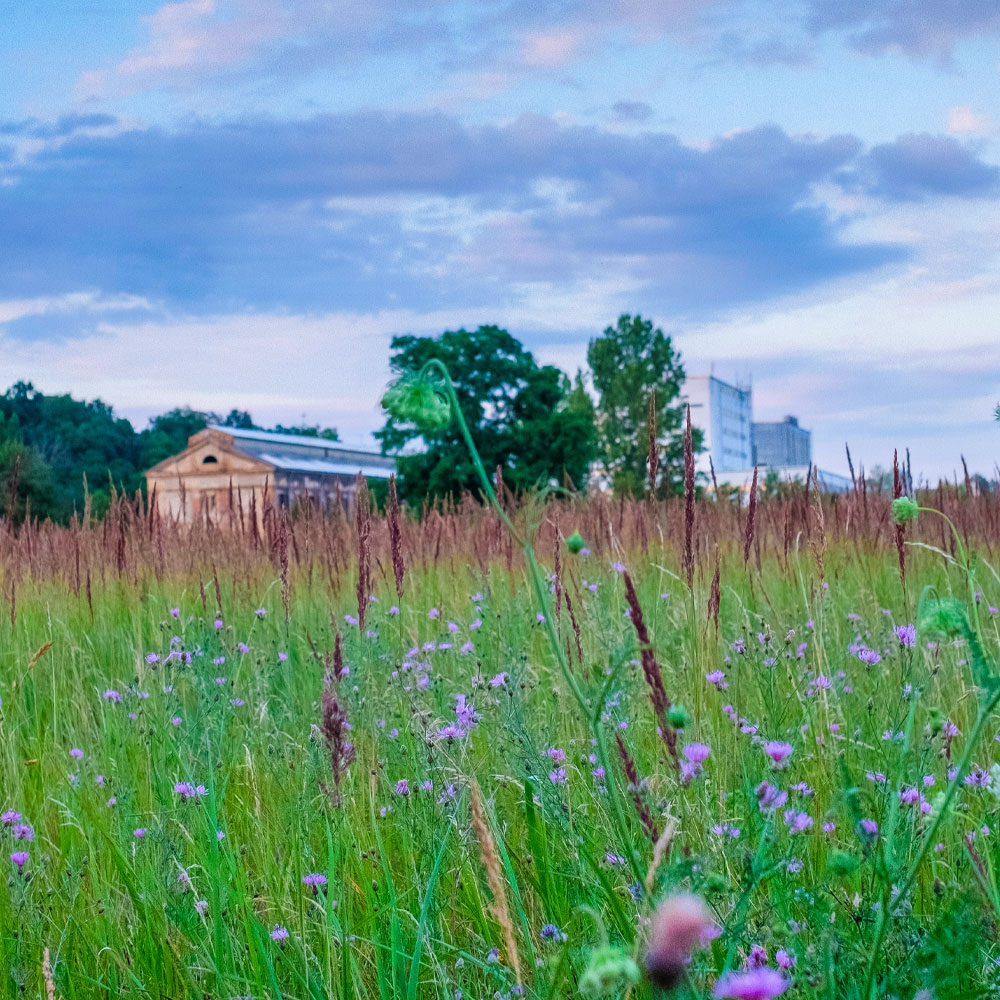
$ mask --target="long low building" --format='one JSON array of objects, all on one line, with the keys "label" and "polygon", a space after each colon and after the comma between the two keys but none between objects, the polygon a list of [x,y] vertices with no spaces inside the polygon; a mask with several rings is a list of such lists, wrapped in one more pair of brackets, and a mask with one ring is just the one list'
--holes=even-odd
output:
[{"label": "long low building", "polygon": [[387,479],[395,470],[395,459],[380,454],[345,447],[323,438],[226,427],[210,426],[190,437],[185,451],[164,460],[146,472],[148,493],[155,496],[160,514],[185,521],[208,517],[224,521],[234,512],[230,506],[242,505],[247,512],[253,499],[259,512],[267,500],[277,506],[288,506],[307,495],[326,508],[337,499],[349,502],[359,473],[367,479]]}]

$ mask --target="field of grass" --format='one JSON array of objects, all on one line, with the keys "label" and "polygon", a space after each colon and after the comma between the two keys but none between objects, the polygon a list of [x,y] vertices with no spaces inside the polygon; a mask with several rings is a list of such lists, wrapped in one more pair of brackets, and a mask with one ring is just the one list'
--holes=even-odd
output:
[{"label": "field of grass", "polygon": [[[387,522],[271,514],[263,529],[171,526],[121,500],[103,523],[4,531],[0,544],[4,618],[0,630],[0,996],[11,997],[493,998],[657,995],[643,971],[651,918],[662,900],[683,890],[704,898],[721,933],[696,951],[675,988],[676,996],[909,997],[994,997],[1000,987],[1000,775],[999,716],[994,713],[1000,593],[993,561],[997,497],[944,497],[959,532],[943,534],[933,513],[906,527],[904,587],[886,498],[855,495],[819,506],[805,494],[761,503],[751,540],[744,510],[698,501],[690,589],[685,576],[683,504],[564,503],[513,517],[536,517],[545,607],[496,516],[473,505],[405,521],[397,548],[398,595]],[[762,967],[782,977],[764,993],[731,974]],[[563,540],[578,527],[590,547],[573,554]]]}]

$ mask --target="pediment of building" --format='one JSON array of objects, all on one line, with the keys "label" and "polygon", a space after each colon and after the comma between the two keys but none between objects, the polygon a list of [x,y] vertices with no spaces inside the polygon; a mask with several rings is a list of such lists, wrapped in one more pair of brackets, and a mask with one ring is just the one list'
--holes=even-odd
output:
[{"label": "pediment of building", "polygon": [[183,451],[162,461],[148,470],[146,475],[156,477],[182,477],[198,475],[220,475],[229,476],[241,474],[272,473],[275,467],[270,463],[241,452],[236,445],[233,437],[218,430],[206,428],[189,438],[188,447]]}]

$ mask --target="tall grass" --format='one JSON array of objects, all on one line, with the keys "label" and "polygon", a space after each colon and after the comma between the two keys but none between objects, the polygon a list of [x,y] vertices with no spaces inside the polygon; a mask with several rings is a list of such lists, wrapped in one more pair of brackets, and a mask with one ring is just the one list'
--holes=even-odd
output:
[{"label": "tall grass", "polygon": [[[921,495],[955,523],[924,516],[905,527],[905,590],[889,496],[862,491],[825,499],[802,490],[756,503],[749,556],[746,512],[723,502],[574,500],[506,506],[519,533],[532,529],[542,572],[552,588],[545,622],[523,558],[493,511],[468,500],[413,515],[300,510],[189,526],[164,522],[135,499],[118,498],[104,521],[0,529],[0,583],[6,604],[0,635],[0,813],[0,867],[0,996],[77,997],[410,997],[575,996],[595,954],[607,943],[641,960],[651,911],[665,895],[682,888],[704,896],[725,933],[695,958],[677,992],[707,997],[724,972],[764,961],[782,968],[792,997],[975,996],[996,993],[1000,785],[989,772],[1000,756],[990,692],[974,672],[974,642],[909,635],[922,587],[962,603],[986,662],[999,655],[998,498],[945,487]],[[588,544],[578,555],[561,546],[575,528]],[[551,625],[570,674],[564,674],[548,638]],[[650,997],[647,981],[617,991]]]}]

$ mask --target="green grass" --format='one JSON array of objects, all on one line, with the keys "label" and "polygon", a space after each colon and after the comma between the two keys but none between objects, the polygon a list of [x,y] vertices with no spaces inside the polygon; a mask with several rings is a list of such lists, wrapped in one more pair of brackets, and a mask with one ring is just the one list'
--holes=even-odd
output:
[{"label": "green grass", "polygon": [[[368,613],[369,636],[344,621],[357,610],[349,574],[330,584],[294,571],[287,625],[277,576],[253,568],[221,590],[224,628],[215,629],[214,586],[196,576],[94,582],[91,605],[56,581],[21,580],[14,623],[0,626],[0,811],[16,810],[33,829],[33,841],[14,841],[14,822],[0,826],[0,996],[44,996],[42,953],[49,948],[57,991],[63,997],[443,998],[511,996],[517,984],[469,810],[468,781],[475,776],[485,801],[528,997],[576,996],[576,982],[604,936],[641,960],[651,908],[672,889],[690,889],[706,897],[725,933],[695,958],[681,995],[709,996],[722,969],[742,966],[754,945],[795,957],[789,996],[858,997],[871,969],[873,995],[908,997],[926,987],[938,998],[996,995],[1000,788],[961,785],[905,900],[892,899],[931,820],[918,803],[899,805],[899,791],[912,787],[932,806],[961,757],[984,696],[972,682],[968,644],[903,647],[892,629],[916,621],[916,597],[925,583],[969,601],[966,579],[932,551],[911,550],[907,593],[900,587],[895,550],[833,544],[825,554],[825,589],[809,555],[765,559],[759,576],[737,553],[723,558],[719,637],[706,613],[711,572],[688,594],[669,551],[638,549],[624,558],[635,581],[668,695],[691,714],[677,744],[703,743],[712,748],[700,774],[684,783],[658,735],[620,574],[602,559],[564,555],[561,572],[579,623],[583,662],[564,605],[557,625],[584,696],[599,709],[614,774],[595,779],[593,731],[554,660],[525,574],[456,557],[408,570],[405,601],[383,586]],[[356,753],[334,801],[329,757],[322,733],[321,697],[334,639],[331,618],[343,635],[348,675],[331,685],[349,720]],[[647,892],[641,889],[653,852],[615,748],[618,733],[643,780],[636,794],[661,832],[671,817],[677,833]],[[1000,586],[980,573],[979,629],[987,660],[997,661]],[[999,757],[1000,718],[990,717],[968,763],[986,771]],[[464,694],[479,718],[461,738],[440,738],[437,731],[455,721],[457,696]],[[765,779],[790,798],[770,816],[759,809],[756,790]],[[774,769],[759,741],[784,739],[794,748],[787,768]],[[805,833],[789,832],[785,810],[806,812],[813,823]],[[869,667],[850,648],[859,642],[882,657]],[[180,781],[205,788],[186,800],[173,790]],[[30,854],[22,871],[7,856],[21,848]],[[705,679],[715,669],[726,673],[723,691]],[[310,872],[329,880],[315,890],[301,881]],[[879,825],[870,837],[857,824],[863,818]]]}]

